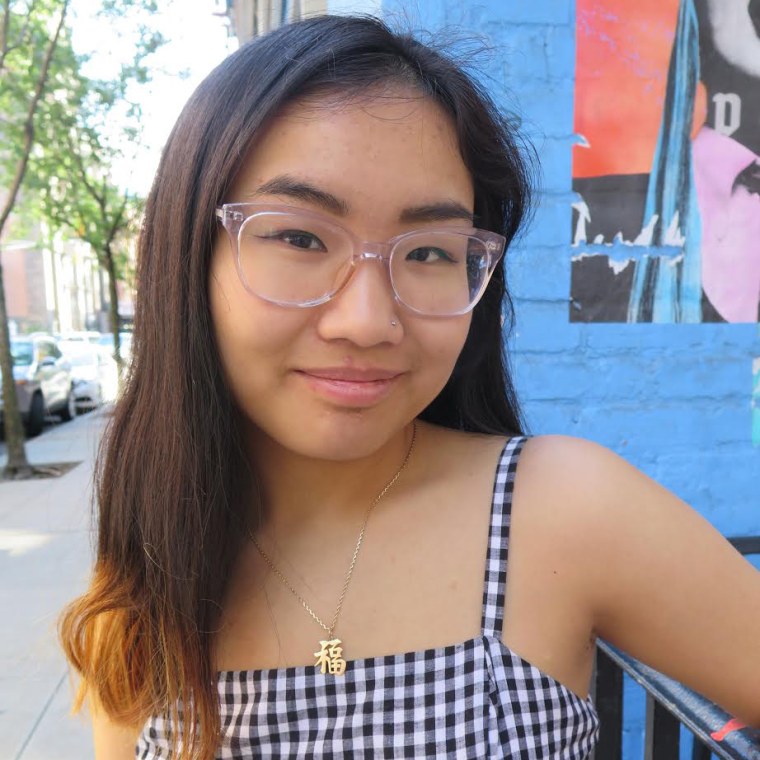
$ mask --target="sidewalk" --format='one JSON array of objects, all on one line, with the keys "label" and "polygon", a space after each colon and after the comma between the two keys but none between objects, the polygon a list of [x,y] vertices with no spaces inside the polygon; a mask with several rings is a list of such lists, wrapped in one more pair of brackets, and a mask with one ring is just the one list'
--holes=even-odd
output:
[{"label": "sidewalk", "polygon": [[[91,555],[90,514],[90,487],[95,447],[108,416],[103,409],[47,428],[43,434],[27,443],[27,457],[32,464],[72,461],[83,462],[60,478],[0,483],[0,606],[4,618],[0,631],[0,757],[4,760],[86,760],[94,756],[87,718],[68,714],[73,693],[65,661],[57,643],[55,628],[58,614],[64,604],[86,587]],[[6,458],[0,454],[0,467],[4,466]]]}]

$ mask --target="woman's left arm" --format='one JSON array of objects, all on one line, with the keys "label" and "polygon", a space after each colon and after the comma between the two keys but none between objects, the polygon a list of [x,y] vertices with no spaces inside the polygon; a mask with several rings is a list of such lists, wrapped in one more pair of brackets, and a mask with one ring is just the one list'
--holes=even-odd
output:
[{"label": "woman's left arm", "polygon": [[595,633],[638,659],[693,688],[750,726],[760,726],[760,573],[696,511],[610,451],[584,441],[563,438],[563,466],[575,503],[571,510],[587,530],[583,544],[587,601],[593,616]]}]

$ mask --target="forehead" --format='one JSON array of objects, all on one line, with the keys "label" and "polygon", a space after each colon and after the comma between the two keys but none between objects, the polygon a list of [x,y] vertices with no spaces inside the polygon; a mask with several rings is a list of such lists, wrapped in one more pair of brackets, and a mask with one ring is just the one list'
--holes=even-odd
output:
[{"label": "forehead", "polygon": [[411,90],[407,92],[386,92],[351,98],[329,95],[315,96],[294,101],[272,120],[252,147],[241,167],[233,188],[234,200],[244,200],[272,177],[282,174],[297,175],[347,200],[352,207],[365,208],[388,203],[401,207],[422,200],[453,199],[471,207],[473,202],[472,180],[460,154],[456,132],[451,118],[434,100]]}]

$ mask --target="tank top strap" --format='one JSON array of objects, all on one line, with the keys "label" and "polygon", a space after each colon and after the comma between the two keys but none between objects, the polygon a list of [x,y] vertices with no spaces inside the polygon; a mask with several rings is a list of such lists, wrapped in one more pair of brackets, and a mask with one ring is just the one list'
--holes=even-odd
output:
[{"label": "tank top strap", "polygon": [[483,599],[482,630],[483,635],[500,638],[503,628],[506,580],[513,489],[519,456],[528,437],[518,436],[507,441],[500,456],[495,476],[487,553]]}]

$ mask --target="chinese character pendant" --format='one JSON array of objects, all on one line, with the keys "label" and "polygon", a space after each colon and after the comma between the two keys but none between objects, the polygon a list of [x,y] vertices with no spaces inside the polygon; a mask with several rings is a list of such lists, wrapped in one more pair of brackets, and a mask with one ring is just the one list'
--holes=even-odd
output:
[{"label": "chinese character pendant", "polygon": [[320,640],[320,650],[314,653],[315,659],[315,667],[320,669],[321,674],[329,673],[330,675],[340,676],[344,675],[346,668],[346,662],[342,655],[342,641],[337,638],[326,640]]}]

